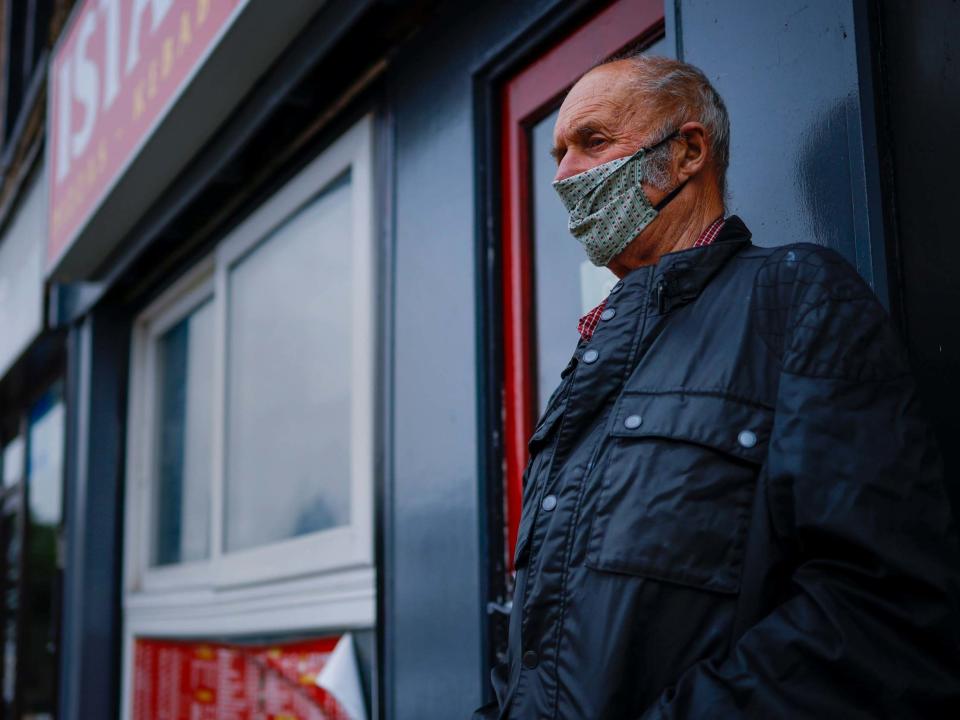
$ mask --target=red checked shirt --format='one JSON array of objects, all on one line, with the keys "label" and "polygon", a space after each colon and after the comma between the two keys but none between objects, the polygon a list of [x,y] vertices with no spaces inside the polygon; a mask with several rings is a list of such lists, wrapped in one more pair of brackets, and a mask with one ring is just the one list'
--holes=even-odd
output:
[{"label": "red checked shirt", "polygon": [[[589,340],[592,336],[599,322],[601,314],[606,306],[607,301],[606,299],[585,315],[581,317],[578,323],[578,330],[581,336],[585,340]],[[720,232],[724,224],[724,217],[719,217],[704,230],[693,245],[693,247],[699,247],[711,244],[716,238]]]}]

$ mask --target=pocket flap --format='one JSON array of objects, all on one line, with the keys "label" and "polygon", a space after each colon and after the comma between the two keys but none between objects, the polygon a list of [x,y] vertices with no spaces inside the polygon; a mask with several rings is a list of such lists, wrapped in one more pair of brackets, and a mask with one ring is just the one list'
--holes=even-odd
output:
[{"label": "pocket flap", "polygon": [[550,435],[553,429],[561,418],[566,404],[564,401],[559,401],[549,408],[540,420],[528,442],[528,450],[532,456],[537,449]]},{"label": "pocket flap", "polygon": [[611,435],[626,438],[658,437],[701,444],[753,463],[762,464],[766,456],[773,419],[772,409],[737,398],[716,394],[697,392],[643,392],[631,391],[620,398]]}]

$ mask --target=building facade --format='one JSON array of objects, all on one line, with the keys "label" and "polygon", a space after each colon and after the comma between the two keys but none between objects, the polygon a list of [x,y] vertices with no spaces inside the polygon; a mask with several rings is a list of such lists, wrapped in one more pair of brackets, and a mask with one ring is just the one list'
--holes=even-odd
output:
[{"label": "building facade", "polygon": [[7,0],[3,4],[2,145],[0,149],[0,579],[0,718],[187,718],[190,706],[219,717],[464,718],[492,693],[486,675],[503,648],[526,438],[576,343],[576,319],[606,294],[613,276],[586,263],[552,189],[551,130],[563,93],[591,65],[627,48],[684,59],[701,67],[727,102],[733,131],[728,211],[743,217],[760,246],[812,240],[840,251],[872,286],[904,334],[952,478],[960,463],[950,435],[959,423],[949,403],[960,356],[960,286],[952,278],[951,171],[958,150],[943,142],[960,119],[955,2],[688,0],[501,0],[479,3],[414,0]]}]

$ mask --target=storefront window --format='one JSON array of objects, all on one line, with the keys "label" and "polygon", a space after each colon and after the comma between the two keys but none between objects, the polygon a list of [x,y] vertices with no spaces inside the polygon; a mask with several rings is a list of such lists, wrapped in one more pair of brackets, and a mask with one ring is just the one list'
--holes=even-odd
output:
[{"label": "storefront window", "polygon": [[23,471],[24,449],[23,438],[18,436],[5,445],[3,452],[3,481],[4,487],[11,487],[22,481]]},{"label": "storefront window", "polygon": [[13,705],[15,699],[17,666],[18,630],[17,618],[20,605],[20,579],[21,519],[19,509],[19,495],[6,497],[3,504],[2,525],[2,540],[4,548],[3,561],[4,565],[3,582],[3,618],[0,630],[3,634],[2,672],[3,676],[2,693],[4,707],[9,708]]},{"label": "storefront window", "polygon": [[[280,649],[296,638],[319,659],[316,642],[346,638],[343,629],[370,630],[375,622],[376,597],[373,552],[373,518],[376,278],[372,202],[373,119],[367,116],[342,135],[225,236],[207,256],[170,283],[137,317],[133,327],[129,399],[124,555],[124,708],[136,718],[152,718],[178,704],[181,690],[206,712],[244,714],[248,707],[270,716],[316,717],[326,701],[318,680],[305,692],[272,682],[277,674],[263,664],[265,658],[296,670],[299,656],[283,658]],[[262,652],[249,650],[255,636],[272,645]]]},{"label": "storefront window", "polygon": [[61,383],[57,383],[18,419],[25,432],[9,441],[3,448],[3,486],[0,490],[0,624],[0,698],[0,717],[53,719],[56,708],[62,561],[59,548],[62,529],[65,414]]},{"label": "storefront window", "polygon": [[213,398],[213,309],[211,301],[206,301],[164,333],[158,340],[158,385],[159,401],[155,539],[153,563],[159,565],[200,560],[209,555],[209,524],[212,457],[211,441]]},{"label": "storefront window", "polygon": [[[344,134],[227,234],[208,256],[170,283],[134,322],[129,397],[125,540],[125,629],[131,645],[140,633],[167,637],[213,635],[224,638],[253,633],[371,627],[374,619],[373,516],[376,279],[372,209],[372,119],[367,117]],[[224,602],[234,610],[224,615]]]},{"label": "storefront window", "polygon": [[52,528],[59,525],[62,513],[64,420],[64,406],[57,395],[43,400],[35,407],[30,420],[29,435],[29,499],[30,521],[36,527]]},{"label": "storefront window", "polygon": [[346,176],[297,213],[228,271],[228,303],[225,551],[256,547],[350,523],[351,383],[352,352],[351,301],[352,270],[351,185]]},{"label": "storefront window", "polygon": [[24,444],[22,436],[18,436],[5,445],[3,452],[3,496],[0,520],[0,541],[2,545],[2,593],[0,597],[2,604],[2,618],[0,622],[0,632],[3,636],[1,673],[2,677],[2,704],[7,714],[13,709],[16,695],[17,652],[18,646],[18,616],[21,588],[20,584],[22,524],[21,508],[24,455]]},{"label": "storefront window", "polygon": [[62,560],[57,556],[62,515],[64,443],[64,407],[58,386],[33,407],[29,417],[27,483],[28,522],[24,571],[22,639],[19,659],[21,691],[21,709],[23,717],[52,718],[57,689],[57,652],[59,629],[61,572]]}]

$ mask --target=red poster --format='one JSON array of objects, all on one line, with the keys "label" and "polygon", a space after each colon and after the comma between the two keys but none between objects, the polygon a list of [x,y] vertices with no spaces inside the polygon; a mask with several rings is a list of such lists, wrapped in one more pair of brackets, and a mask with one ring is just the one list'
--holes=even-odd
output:
[{"label": "red poster", "polygon": [[140,639],[136,641],[134,663],[133,720],[350,720],[333,697],[316,685],[315,681],[337,643],[338,636],[299,642],[265,646]]},{"label": "red poster", "polygon": [[81,0],[73,14],[71,23],[58,44],[50,67],[48,93],[49,193],[48,270],[56,263],[157,125],[247,0]]}]

